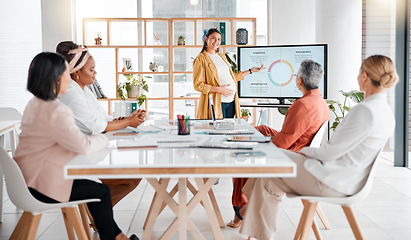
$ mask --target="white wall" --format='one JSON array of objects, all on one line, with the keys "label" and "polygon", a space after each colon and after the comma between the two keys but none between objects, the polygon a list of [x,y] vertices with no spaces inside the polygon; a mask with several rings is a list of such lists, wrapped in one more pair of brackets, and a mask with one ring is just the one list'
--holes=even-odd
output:
[{"label": "white wall", "polygon": [[271,7],[271,14],[270,18],[271,22],[268,23],[269,31],[269,44],[290,44],[311,43],[315,43],[316,23],[315,15],[316,11],[315,6],[316,0],[291,0],[286,1],[282,0],[268,0],[268,6]]},{"label": "white wall", "polygon": [[73,40],[73,32],[71,8],[72,1],[68,0],[41,0],[41,8],[42,30],[42,43],[43,51],[55,52],[56,47],[58,43],[62,41],[66,41]]},{"label": "white wall", "polygon": [[41,32],[41,5],[40,0],[30,0],[8,1],[2,0],[0,10],[0,107],[13,107],[22,112],[32,95],[26,89],[27,76],[29,65],[34,56],[42,51]]},{"label": "white wall", "polygon": [[328,98],[331,99],[343,100],[342,96],[338,91],[340,90],[347,91],[359,89],[357,79],[361,62],[362,32],[362,0],[317,0],[316,17],[316,42],[328,43]]},{"label": "white wall", "polygon": [[[293,0],[289,1],[277,0],[269,0],[269,6],[272,12],[269,18],[270,36],[269,44],[293,44],[316,43],[328,43],[328,99],[340,100],[344,97],[337,91],[342,90],[346,91],[351,90],[358,89],[357,80],[356,80],[361,62],[362,26],[362,0]],[[271,111],[270,121],[270,125],[277,129],[281,128],[281,118],[278,118],[277,110]]]}]

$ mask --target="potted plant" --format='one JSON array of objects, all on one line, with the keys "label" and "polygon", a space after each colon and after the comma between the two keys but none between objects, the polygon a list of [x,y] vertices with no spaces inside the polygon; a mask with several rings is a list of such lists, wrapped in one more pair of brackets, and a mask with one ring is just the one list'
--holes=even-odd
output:
[{"label": "potted plant", "polygon": [[185,45],[185,38],[183,36],[179,36],[177,42],[178,45]]},{"label": "potted plant", "polygon": [[337,101],[331,100],[326,100],[328,104],[330,109],[333,113],[335,116],[334,122],[330,128],[334,130],[335,130],[338,125],[343,118],[345,117],[346,113],[350,110],[348,98],[349,99],[356,103],[359,103],[364,100],[364,92],[353,90],[349,92],[345,92],[340,90],[339,92],[345,97],[344,100],[343,104]]},{"label": "potted plant", "polygon": [[147,92],[148,92],[148,85],[145,79],[146,78],[152,78],[147,76],[142,77],[141,75],[129,74],[123,74],[126,78],[125,82],[119,84],[117,90],[119,97],[124,100],[127,98],[134,98],[138,101],[138,105],[140,106],[144,103],[146,99],[146,95],[143,94],[143,90]]},{"label": "potted plant", "polygon": [[242,118],[246,121],[248,121],[249,116],[251,116],[251,111],[250,113],[249,109],[241,109],[241,118]]},{"label": "potted plant", "polygon": [[236,55],[235,53],[231,53],[227,51],[225,52],[225,56],[227,60],[230,64],[231,68],[233,72],[233,73],[237,73],[238,69],[237,68],[236,59]]}]

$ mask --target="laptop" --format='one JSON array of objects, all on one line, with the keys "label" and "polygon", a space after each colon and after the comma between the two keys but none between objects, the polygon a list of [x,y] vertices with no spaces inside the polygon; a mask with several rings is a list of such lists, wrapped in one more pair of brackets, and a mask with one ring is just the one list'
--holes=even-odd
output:
[{"label": "laptop", "polygon": [[234,119],[216,119],[215,111],[212,94],[210,94],[209,97],[209,101],[210,105],[211,113],[214,129],[223,130],[230,130],[235,129],[235,123]]}]

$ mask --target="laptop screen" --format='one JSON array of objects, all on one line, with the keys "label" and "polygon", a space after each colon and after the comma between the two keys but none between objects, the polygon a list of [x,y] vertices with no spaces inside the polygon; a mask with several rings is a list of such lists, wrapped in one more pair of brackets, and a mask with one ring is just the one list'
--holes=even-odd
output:
[{"label": "laptop screen", "polygon": [[213,97],[211,93],[209,96],[209,100],[211,112],[213,122],[216,120],[214,106],[213,101]]}]

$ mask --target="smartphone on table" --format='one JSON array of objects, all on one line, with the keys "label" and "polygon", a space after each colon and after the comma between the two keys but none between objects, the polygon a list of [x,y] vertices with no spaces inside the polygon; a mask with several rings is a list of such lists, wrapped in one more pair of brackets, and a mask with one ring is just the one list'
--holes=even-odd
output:
[{"label": "smartphone on table", "polygon": [[266,154],[264,152],[260,151],[235,151],[237,152],[232,152],[233,156],[238,157],[250,157],[261,156],[265,156]]}]

